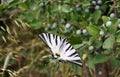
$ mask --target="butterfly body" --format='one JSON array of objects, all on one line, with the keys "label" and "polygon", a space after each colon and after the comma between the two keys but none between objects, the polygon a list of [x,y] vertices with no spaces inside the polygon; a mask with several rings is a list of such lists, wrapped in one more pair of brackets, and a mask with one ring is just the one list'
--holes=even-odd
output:
[{"label": "butterfly body", "polygon": [[66,39],[61,37],[60,36],[48,33],[43,33],[38,35],[40,36],[40,37],[46,45],[50,48],[52,57],[55,59],[57,58],[59,62],[68,62],[66,61],[77,64],[78,65],[82,66],[82,62],[81,59],[76,51],[71,45],[72,44],[68,43]]},{"label": "butterfly body", "polygon": [[53,58],[57,58],[60,57],[60,54],[56,52],[53,53]]}]

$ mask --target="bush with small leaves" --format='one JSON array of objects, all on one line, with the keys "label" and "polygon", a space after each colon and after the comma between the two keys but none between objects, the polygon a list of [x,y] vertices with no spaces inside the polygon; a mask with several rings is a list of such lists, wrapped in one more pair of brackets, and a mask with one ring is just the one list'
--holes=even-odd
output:
[{"label": "bush with small leaves", "polygon": [[[20,28],[24,28],[25,25],[30,25],[28,26],[35,32],[31,33],[32,30],[31,31],[27,30],[28,36],[32,37],[32,38],[28,38],[27,44],[30,44],[30,45],[20,45],[23,46],[27,46],[21,49],[25,50],[24,54],[26,51],[26,47],[30,52],[30,55],[27,53],[31,58],[31,52],[33,56],[33,57],[38,55],[36,54],[43,49],[47,49],[41,44],[43,43],[38,44],[37,38],[36,36],[33,38],[33,35],[36,35],[40,32],[41,34],[42,32],[56,34],[63,37],[63,38],[67,38],[71,44],[76,48],[74,49],[80,48],[78,54],[83,56],[85,52],[86,56],[87,62],[87,68],[88,68],[86,72],[90,72],[89,74],[87,73],[87,75],[99,77],[99,69],[98,70],[99,64],[101,64],[100,68],[104,69],[108,73],[100,73],[101,77],[102,77],[103,74],[107,74],[107,76],[104,75],[104,77],[110,76],[111,77],[117,76],[120,73],[113,73],[109,72],[107,68],[101,67],[105,64],[111,63],[110,64],[109,66],[106,65],[106,67],[114,67],[110,71],[118,70],[120,64],[118,61],[120,55],[119,53],[120,49],[119,44],[120,46],[120,19],[120,15],[119,6],[120,0],[39,0],[34,0],[36,1],[28,0],[3,0],[1,1],[0,10],[0,30],[5,28],[3,27],[2,26],[1,21],[4,22],[4,25],[10,26],[10,30],[9,27],[6,27],[6,32],[1,33],[1,37],[4,40],[3,34],[6,38],[9,36],[8,32],[12,32],[13,34],[12,38],[14,38],[14,35],[18,35],[16,40],[27,41],[23,38],[18,39],[20,34],[20,38],[25,33],[21,31],[21,33],[19,32],[18,28],[14,27],[14,21],[18,21],[18,23],[15,23],[17,25],[24,25]],[[75,75],[79,75],[82,76],[82,69],[84,70],[84,68],[78,68],[74,67],[70,68],[71,71],[68,71],[67,71],[70,66],[69,65],[69,64],[65,65],[61,65],[61,66],[65,66],[66,68],[62,67],[63,70],[59,70],[55,72],[57,72],[61,71],[63,73],[58,74],[53,71],[53,70],[57,69],[52,66],[51,64],[51,60],[46,66],[42,66],[47,64],[41,61],[39,63],[43,65],[34,69],[41,68],[39,69],[44,70],[48,72],[48,73],[45,72],[41,73],[46,75],[44,76],[48,76],[55,77],[58,75],[61,76],[61,74],[65,77],[68,77],[68,75],[64,75],[71,73]],[[0,41],[0,44],[4,47],[0,50],[8,52],[5,48],[7,48],[14,49],[10,51],[13,51],[20,48],[12,48],[17,46],[12,46],[11,44],[15,45],[17,41],[15,40],[9,42],[9,39],[7,43],[7,44]],[[29,47],[31,44],[31,40],[33,40],[34,44],[32,44],[32,48]],[[37,54],[42,58],[43,54]],[[84,44],[85,41],[85,46],[80,46]],[[9,21],[13,23],[13,24],[9,23]],[[55,42],[56,42],[60,40],[55,40]],[[34,51],[32,50],[35,50],[35,54],[33,53]],[[4,59],[4,55],[3,57],[0,59]],[[32,59],[31,62],[35,62]],[[53,68],[49,70],[46,70],[50,68]],[[4,45],[9,45],[5,47],[4,46]],[[83,62],[86,61],[84,58]],[[95,52],[93,53],[91,55],[91,52]],[[45,53],[44,56],[47,52],[43,52]],[[69,49],[71,48],[69,45]],[[113,4],[118,3],[115,5]],[[75,73],[71,72],[72,71],[75,71],[73,72]],[[97,73],[94,72],[98,71]],[[102,69],[101,72],[103,72]],[[20,14],[19,12],[20,9]],[[16,32],[14,31],[17,30]],[[38,46],[35,45],[40,45]],[[49,61],[48,59],[47,62]],[[15,69],[18,70],[20,69]],[[93,70],[92,72],[90,71]],[[37,74],[40,75],[42,74]],[[24,75],[27,76],[29,75]],[[74,76],[69,76],[72,77]]]}]

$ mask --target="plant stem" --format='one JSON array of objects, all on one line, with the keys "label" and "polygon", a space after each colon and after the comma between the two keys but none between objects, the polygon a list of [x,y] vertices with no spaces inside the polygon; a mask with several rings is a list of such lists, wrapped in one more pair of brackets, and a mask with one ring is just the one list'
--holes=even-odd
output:
[{"label": "plant stem", "polygon": [[117,10],[117,2],[118,1],[114,0],[114,9],[115,17],[118,17]]}]

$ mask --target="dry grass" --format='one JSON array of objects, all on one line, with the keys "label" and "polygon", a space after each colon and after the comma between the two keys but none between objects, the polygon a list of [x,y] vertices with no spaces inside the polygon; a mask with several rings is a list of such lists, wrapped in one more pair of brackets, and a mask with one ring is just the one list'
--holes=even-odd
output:
[{"label": "dry grass", "polygon": [[[38,33],[40,33],[36,30],[31,30],[27,24],[26,26],[23,22],[18,24],[15,23],[19,21],[17,21],[13,24],[12,22],[12,27],[8,27],[6,35],[4,36],[5,38],[3,39],[7,41],[2,42],[2,44],[0,46],[0,63],[1,73],[0,75],[3,76],[3,72],[2,70],[5,63],[6,58],[11,51],[13,53],[9,60],[7,65],[6,66],[6,70],[10,70],[8,71],[10,72],[4,73],[4,77],[8,77],[8,73],[12,75],[10,76],[17,77],[50,77],[65,77],[74,75],[74,73],[69,65],[70,64],[60,64],[59,68],[57,70],[57,64],[50,61],[52,60],[48,59],[50,58],[50,55],[46,55],[50,53],[46,52],[48,51],[47,47],[42,43],[38,36]],[[25,26],[24,28],[21,26]]]}]

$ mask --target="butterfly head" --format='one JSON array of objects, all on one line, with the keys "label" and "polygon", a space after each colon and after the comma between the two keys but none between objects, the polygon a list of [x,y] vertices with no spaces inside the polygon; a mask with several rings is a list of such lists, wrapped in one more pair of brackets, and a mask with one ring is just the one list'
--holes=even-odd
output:
[{"label": "butterfly head", "polygon": [[54,58],[59,58],[60,56],[60,54],[56,52],[54,52]]}]

